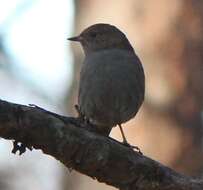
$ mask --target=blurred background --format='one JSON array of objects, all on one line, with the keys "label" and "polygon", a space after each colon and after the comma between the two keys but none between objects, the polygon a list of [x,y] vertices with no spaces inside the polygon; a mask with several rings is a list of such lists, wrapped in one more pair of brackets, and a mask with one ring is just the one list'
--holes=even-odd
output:
[{"label": "blurred background", "polygon": [[[187,0],[173,0],[169,1],[157,0],[130,0],[126,1],[120,0],[50,0],[0,0],[0,99],[23,104],[32,103],[60,114],[75,115],[74,105],[77,101],[77,96],[79,73],[84,55],[81,48],[78,44],[70,44],[65,38],[79,34],[86,27],[99,22],[114,24],[127,35],[144,66],[146,77],[146,89],[145,102],[136,117],[125,125],[124,130],[129,142],[134,145],[138,145],[144,154],[184,174],[195,176],[201,175],[203,171],[203,149],[202,145],[203,127],[203,1]],[[115,188],[97,182],[74,171],[70,172],[59,162],[50,156],[44,154],[40,151],[35,150],[31,152],[27,151],[24,155],[18,156],[11,154],[12,142],[0,139],[0,190],[20,190],[24,189],[33,190],[44,190],[115,189]],[[111,133],[112,137],[121,140],[120,132],[116,127]]]}]

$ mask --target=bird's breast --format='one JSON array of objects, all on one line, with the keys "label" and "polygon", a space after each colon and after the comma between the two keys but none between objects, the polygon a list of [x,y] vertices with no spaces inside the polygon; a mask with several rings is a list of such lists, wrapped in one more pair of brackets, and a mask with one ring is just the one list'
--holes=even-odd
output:
[{"label": "bird's breast", "polygon": [[130,52],[117,50],[111,51],[104,51],[95,53],[87,56],[82,67],[80,78],[79,95],[78,99],[81,110],[87,117],[97,121],[97,122],[109,125],[115,125],[119,123],[123,123],[133,117],[137,112],[139,108],[142,103],[144,96],[144,75],[141,64],[138,58]]}]

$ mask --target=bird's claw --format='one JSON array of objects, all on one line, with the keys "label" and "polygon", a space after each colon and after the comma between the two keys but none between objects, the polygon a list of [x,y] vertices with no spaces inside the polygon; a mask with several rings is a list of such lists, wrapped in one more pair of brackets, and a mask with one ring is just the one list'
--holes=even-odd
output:
[{"label": "bird's claw", "polygon": [[82,113],[80,108],[79,105],[75,104],[77,105],[74,106],[78,114],[78,118],[84,123],[86,124],[90,124],[90,122],[88,118]]},{"label": "bird's claw", "polygon": [[123,144],[124,146],[132,148],[132,149],[137,151],[140,155],[144,155],[143,154],[138,146],[134,146],[129,144],[128,142],[124,141]]}]

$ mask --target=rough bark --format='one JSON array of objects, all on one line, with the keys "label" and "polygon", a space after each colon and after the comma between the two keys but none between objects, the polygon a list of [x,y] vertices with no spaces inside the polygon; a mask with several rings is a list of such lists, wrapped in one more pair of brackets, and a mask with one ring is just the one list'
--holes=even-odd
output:
[{"label": "rough bark", "polygon": [[108,137],[102,136],[94,132],[85,129],[83,124],[78,119],[70,117],[62,117],[62,120],[47,112],[34,107],[26,106],[7,102],[0,100],[0,137],[7,139],[13,139],[36,149],[41,149],[43,152],[52,156],[63,163],[68,168],[74,169],[99,181],[113,186],[123,190],[195,190],[199,190],[203,189],[203,181],[200,179],[196,179],[182,175],[163,165],[147,157],[142,155],[135,151]]}]

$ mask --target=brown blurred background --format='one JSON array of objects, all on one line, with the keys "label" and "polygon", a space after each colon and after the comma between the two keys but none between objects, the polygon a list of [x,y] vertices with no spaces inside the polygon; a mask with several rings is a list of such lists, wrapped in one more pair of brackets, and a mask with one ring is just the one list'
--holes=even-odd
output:
[{"label": "brown blurred background", "polygon": [[[203,168],[202,134],[203,94],[203,2],[194,0],[176,1],[151,0],[147,1],[131,0],[126,1],[120,0],[114,0],[110,1],[104,0],[75,0],[75,30],[74,34],[78,34],[86,27],[95,23],[110,23],[116,26],[125,32],[143,63],[146,76],[146,91],[145,102],[136,118],[126,124],[124,130],[130,142],[140,147],[144,154],[180,172],[190,175],[197,175],[201,173]],[[72,99],[75,100],[77,89],[79,73],[81,62],[84,56],[82,50],[78,45],[74,45],[73,48],[75,61],[74,66],[75,79],[73,85]],[[75,174],[72,179],[80,182],[70,189],[109,189],[109,188],[83,176]],[[119,131],[116,127],[111,134],[115,139],[121,139]],[[72,100],[70,108],[73,108]],[[69,95],[68,100],[71,100]]]},{"label": "brown blurred background", "polygon": [[[124,130],[128,140],[131,144],[139,146],[144,154],[180,172],[188,175],[197,176],[202,175],[203,167],[202,131],[203,127],[203,1],[189,0],[173,0],[169,1],[163,0],[130,0],[126,1],[122,0],[75,0],[70,2],[74,4],[74,11],[73,24],[69,22],[65,23],[72,31],[72,36],[79,34],[85,28],[96,23],[109,23],[115,25],[125,33],[132,44],[136,52],[142,61],[145,70],[146,80],[146,90],[145,101],[141,109],[135,118],[129,122],[125,124]],[[89,189],[115,189],[78,173],[74,171],[70,173],[58,161],[53,161],[58,167],[60,171],[53,172],[54,179],[58,180],[60,185],[56,188],[51,189],[72,190]],[[70,87],[59,104],[64,106],[56,108],[56,112],[66,112],[67,115],[75,114],[74,106],[77,102],[77,97],[79,73],[84,55],[81,48],[78,44],[71,44],[71,49],[73,53],[73,75],[73,79]],[[15,180],[18,176],[18,169],[13,168],[15,172],[8,172],[7,169],[0,170],[0,189],[19,189],[16,185],[9,188],[7,179]],[[34,189],[25,185],[30,184],[34,188],[36,184],[40,187],[44,183],[49,183],[49,179],[42,182],[42,177],[36,172],[34,180],[24,183],[26,188],[19,187],[22,189]],[[45,155],[40,155],[30,164],[26,164],[22,167],[28,168],[40,160],[44,159]],[[121,140],[119,129],[115,128],[110,135],[116,139]],[[0,46],[0,61],[5,60],[5,53]],[[29,99],[29,103],[36,103],[33,99]],[[35,153],[31,152],[29,157],[30,160]],[[17,158],[15,163],[20,163],[19,158]],[[47,165],[46,160],[42,165]],[[8,149],[8,157],[10,157],[10,153]],[[27,170],[33,174],[33,170]],[[45,171],[50,167],[45,167]],[[1,151],[0,154],[6,154]],[[50,189],[49,187],[41,189]],[[53,90],[57,91],[57,87]]]}]

